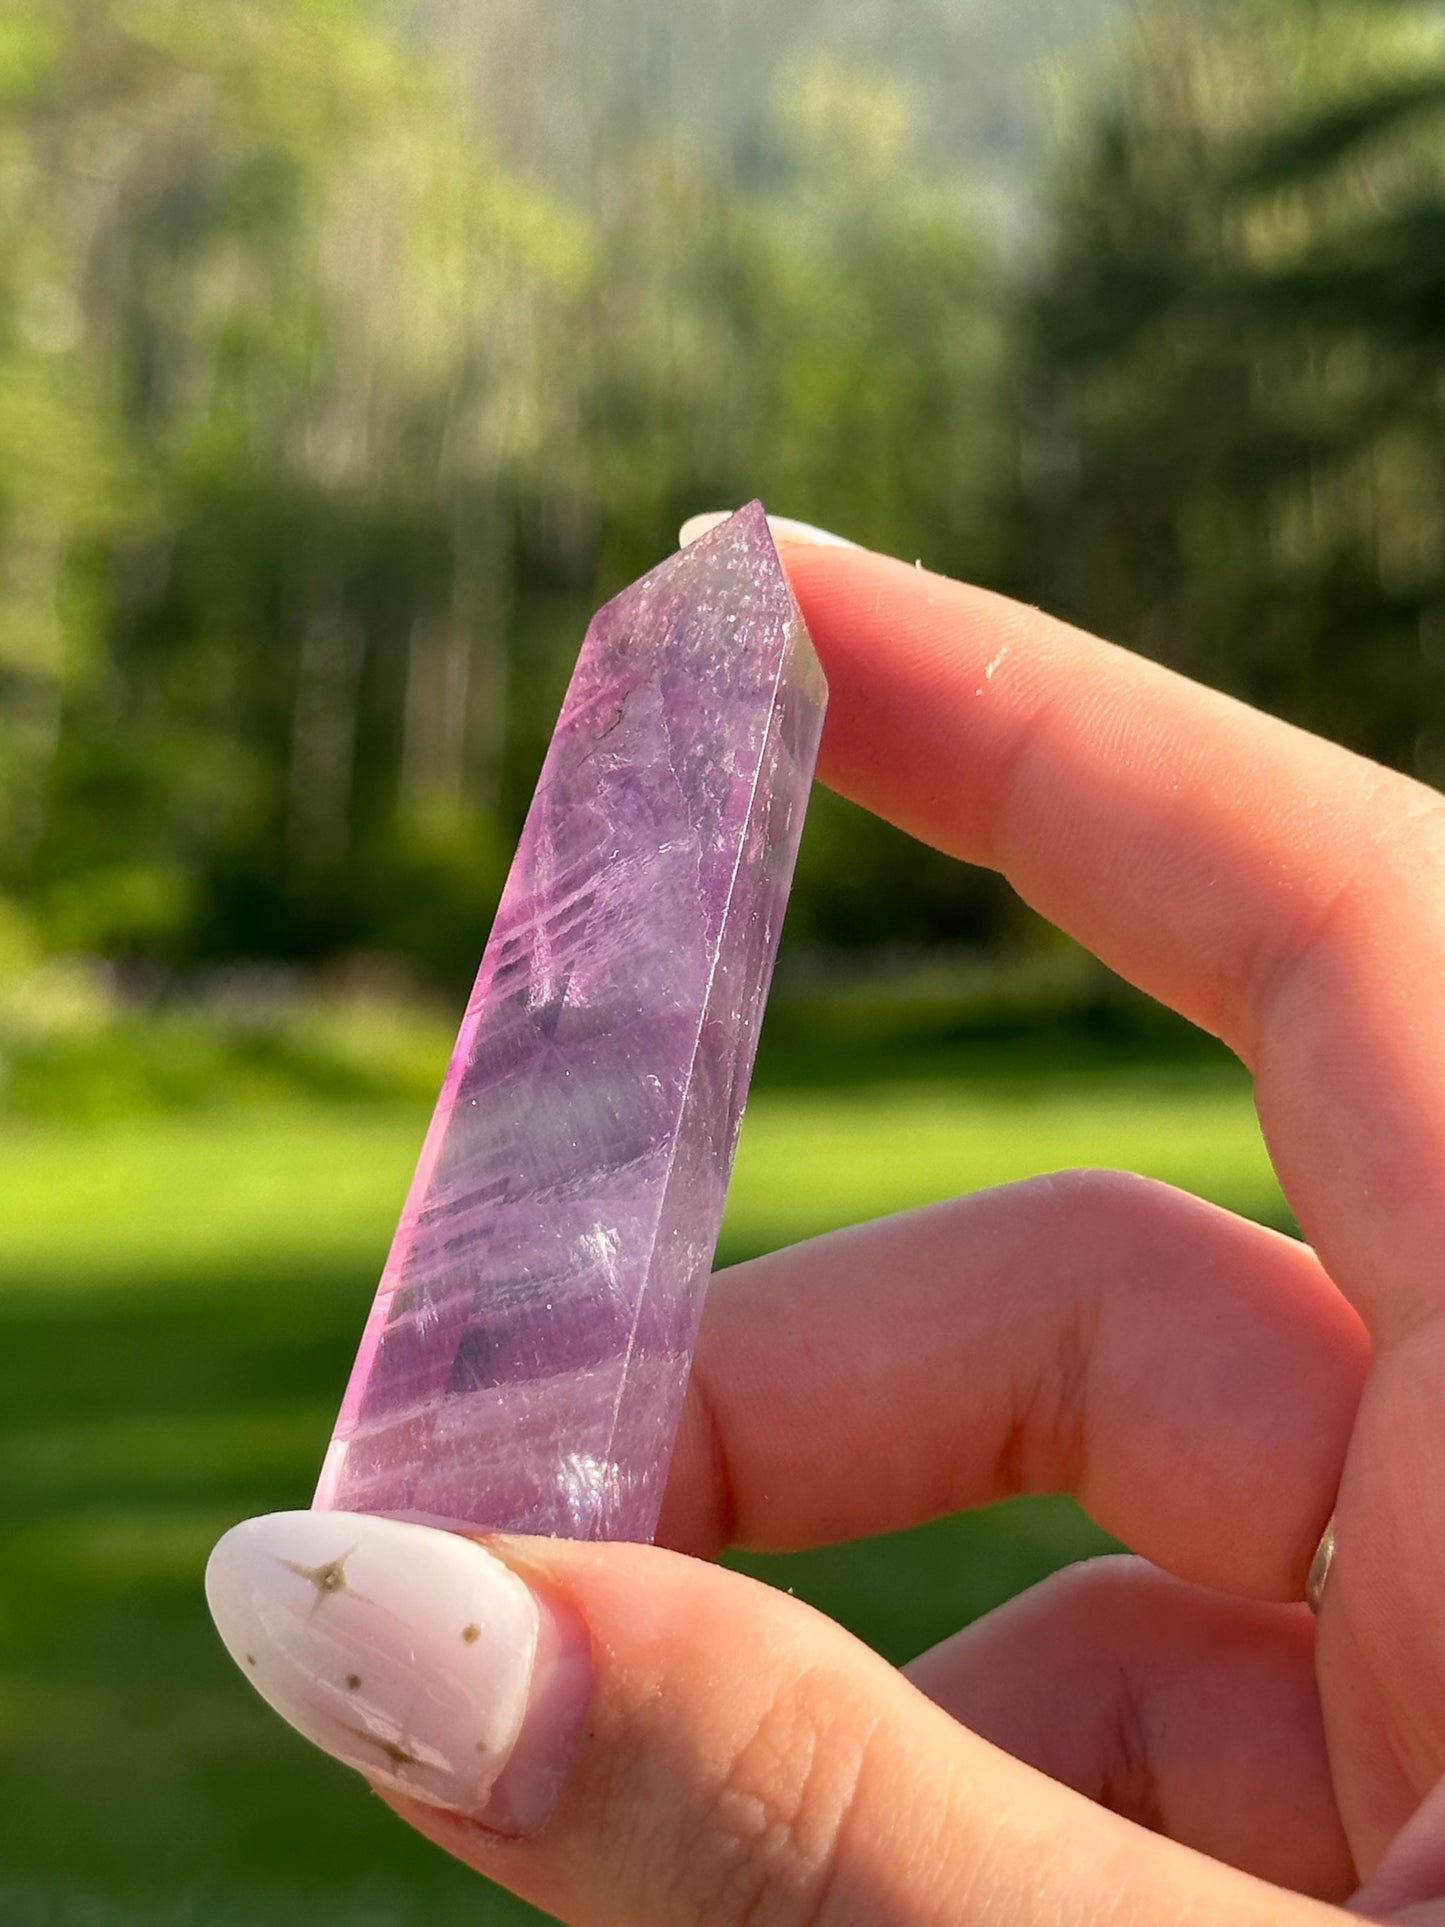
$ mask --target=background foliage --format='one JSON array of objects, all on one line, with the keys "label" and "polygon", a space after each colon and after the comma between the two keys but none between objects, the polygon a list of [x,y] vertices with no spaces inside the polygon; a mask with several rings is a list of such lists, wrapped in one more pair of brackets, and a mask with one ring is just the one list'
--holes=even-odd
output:
[{"label": "background foliage", "polygon": [[[1445,660],[1440,411],[1445,351],[1445,63],[1438,7],[1406,0],[1160,0],[1137,11],[948,8],[801,10],[669,8],[611,0],[568,29],[561,9],[433,3],[410,16],[294,0],[10,0],[0,38],[0,870],[12,981],[23,952],[104,958],[132,996],[199,965],[387,957],[453,990],[469,970],[579,634],[595,602],[659,557],[684,512],[755,495],[885,548],[1002,584],[1429,777],[1445,758],[1437,711]],[[829,949],[1021,936],[1009,904],[825,802],[804,863],[794,933]],[[1046,90],[1030,49],[1053,51]]]}]

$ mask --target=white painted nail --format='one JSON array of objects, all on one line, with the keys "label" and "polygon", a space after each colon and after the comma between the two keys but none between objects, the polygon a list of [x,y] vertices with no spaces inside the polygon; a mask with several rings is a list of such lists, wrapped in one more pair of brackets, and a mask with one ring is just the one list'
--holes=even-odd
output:
[{"label": "white painted nail", "polygon": [[[374,1782],[418,1800],[492,1821],[504,1831],[529,1832],[544,1819],[561,1785],[590,1689],[590,1667],[551,1613],[507,1566],[470,1540],[431,1528],[369,1515],[311,1511],[268,1515],[234,1527],[218,1542],[206,1570],[207,1601],[225,1646],[264,1699],[303,1735]],[[515,1755],[518,1773],[504,1773]]]},{"label": "white painted nail", "polygon": [[[856,549],[859,545],[837,535],[804,522],[781,516],[768,516],[768,524],[775,540],[809,545]],[[679,546],[684,548],[728,519],[732,511],[716,511],[694,515],[684,522],[679,532]]]}]

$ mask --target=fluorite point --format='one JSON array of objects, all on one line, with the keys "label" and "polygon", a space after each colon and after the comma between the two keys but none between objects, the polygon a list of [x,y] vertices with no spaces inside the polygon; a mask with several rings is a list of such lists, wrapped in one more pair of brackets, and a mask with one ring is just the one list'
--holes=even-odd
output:
[{"label": "fluorite point", "polygon": [[756,502],[625,590],[589,624],[336,1425],[314,1504],[464,1526],[597,1539],[650,1539],[656,1526],[814,766],[827,691],[817,660]]}]

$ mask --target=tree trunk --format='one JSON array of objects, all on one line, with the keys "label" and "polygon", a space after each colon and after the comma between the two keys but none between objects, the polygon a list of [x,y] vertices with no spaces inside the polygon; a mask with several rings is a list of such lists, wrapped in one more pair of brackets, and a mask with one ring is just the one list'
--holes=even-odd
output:
[{"label": "tree trunk", "polygon": [[316,872],[338,863],[348,850],[360,687],[365,643],[363,630],[333,588],[316,593],[303,630],[293,711],[287,843],[293,860],[301,870]]}]

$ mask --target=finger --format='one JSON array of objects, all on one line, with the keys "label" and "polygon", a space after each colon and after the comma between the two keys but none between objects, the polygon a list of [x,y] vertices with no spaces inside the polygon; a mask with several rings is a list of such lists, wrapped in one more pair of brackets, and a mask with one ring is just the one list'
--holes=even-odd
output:
[{"label": "finger", "polygon": [[1445,1921],[1445,1813],[1445,1781],[1435,1787],[1395,1839],[1351,1904],[1351,1910],[1380,1920]]},{"label": "finger", "polygon": [[1333,1794],[1315,1677],[1313,1619],[1306,1608],[1245,1602],[1178,1581],[1136,1558],[1106,1558],[1068,1568],[925,1654],[905,1670],[916,1685],[973,1732],[1091,1799],[1205,1854],[1294,1890],[1342,1900],[1356,1882]]},{"label": "finger", "polygon": [[258,1688],[306,1734],[364,1769],[416,1826],[473,1866],[578,1927],[920,1927],[1035,1927],[1085,1919],[1094,1927],[1199,1919],[1245,1927],[1324,1927],[1325,1911],[1164,1841],[1084,1801],[963,1730],[881,1660],[797,1601],[735,1575],[651,1547],[503,1540],[489,1552],[467,1540],[391,1520],[312,1512],[252,1521],[227,1535],[213,1556],[208,1586],[223,1637]]},{"label": "finger", "polygon": [[902,1526],[1024,1492],[1071,1490],[1101,1524],[1161,1566],[1204,1583],[1276,1599],[1302,1598],[1305,1574],[1333,1501],[1368,1355],[1362,1327],[1305,1247],[1167,1187],[1119,1174],[1082,1172],[1041,1179],[832,1234],[719,1275],[710,1292],[660,1536],[665,1542],[708,1554],[731,1542],[767,1549],[825,1543]]},{"label": "finger", "polygon": [[1445,1781],[1435,1786],[1394,1840],[1378,1866],[1351,1902],[1349,1911],[1380,1921],[1411,1923],[1413,1927],[1445,1927]]},{"label": "finger", "polygon": [[831,683],[822,772],[832,785],[930,843],[1003,872],[1027,900],[1139,985],[1226,1039],[1258,1073],[1260,1114],[1284,1187],[1312,1245],[1378,1333],[1408,1324],[1441,1301],[1438,1253],[1445,1226],[1445,1031],[1432,995],[1445,942],[1445,809],[1436,793],[1011,601],[863,551],[783,541],[784,560]]}]

